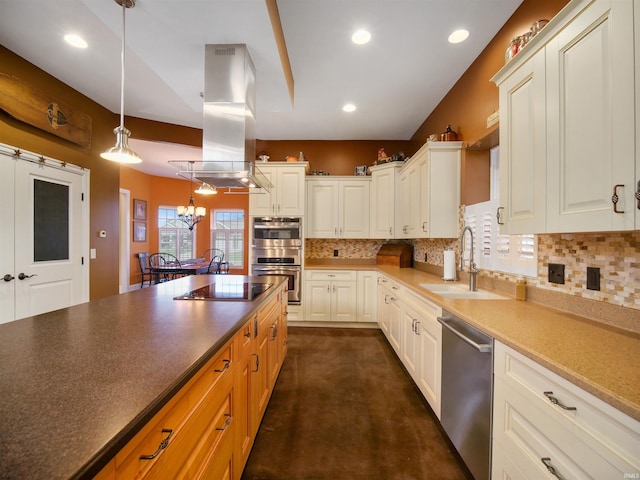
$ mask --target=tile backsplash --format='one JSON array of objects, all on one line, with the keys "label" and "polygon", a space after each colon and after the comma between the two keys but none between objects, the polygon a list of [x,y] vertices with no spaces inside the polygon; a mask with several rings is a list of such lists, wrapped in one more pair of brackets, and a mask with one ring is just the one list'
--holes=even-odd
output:
[{"label": "tile backsplash", "polygon": [[[529,286],[549,290],[629,308],[640,310],[640,231],[622,232],[563,234],[538,234],[538,255],[537,278],[526,278]],[[361,259],[375,259],[378,249],[387,241],[381,240],[316,239],[307,239],[305,245],[305,257],[316,259],[333,257],[334,250],[338,250],[338,258]],[[443,267],[443,253],[444,249],[458,249],[458,239],[418,239],[412,241],[414,252],[414,261],[425,262],[432,265]],[[547,271],[549,263],[565,264],[565,284],[552,284],[547,281]],[[600,269],[600,291],[587,290],[586,285],[586,267],[596,267]],[[517,276],[497,271],[483,270],[480,275],[515,282]]]}]

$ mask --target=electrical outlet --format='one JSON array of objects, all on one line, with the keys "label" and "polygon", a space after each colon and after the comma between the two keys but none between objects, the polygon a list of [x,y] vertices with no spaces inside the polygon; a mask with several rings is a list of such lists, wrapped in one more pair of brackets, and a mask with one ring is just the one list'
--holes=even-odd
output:
[{"label": "electrical outlet", "polygon": [[586,288],[590,290],[600,291],[600,269],[596,267],[587,267],[587,284]]},{"label": "electrical outlet", "polygon": [[339,253],[337,249],[334,249],[333,254],[334,257],[338,257],[338,253]]},{"label": "electrical outlet", "polygon": [[558,264],[548,263],[548,280],[550,283],[561,284],[565,283],[565,264]]}]

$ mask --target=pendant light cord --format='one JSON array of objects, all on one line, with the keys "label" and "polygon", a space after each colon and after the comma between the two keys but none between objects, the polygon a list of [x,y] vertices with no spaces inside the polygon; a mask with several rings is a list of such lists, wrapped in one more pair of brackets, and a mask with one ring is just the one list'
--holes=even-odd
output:
[{"label": "pendant light cord", "polygon": [[124,96],[125,74],[125,34],[126,30],[125,25],[125,14],[127,2],[129,0],[122,0],[122,37],[121,60],[121,91],[120,114],[120,124],[121,128],[124,128]]}]

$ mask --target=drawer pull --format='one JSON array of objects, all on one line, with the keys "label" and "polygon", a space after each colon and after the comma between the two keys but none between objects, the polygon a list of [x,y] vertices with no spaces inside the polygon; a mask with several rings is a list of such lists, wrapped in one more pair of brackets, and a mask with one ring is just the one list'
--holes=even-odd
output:
[{"label": "drawer pull", "polygon": [[541,458],[542,463],[543,463],[549,472],[560,480],[565,480],[563,476],[559,474],[555,467],[551,464],[551,459],[549,458]]},{"label": "drawer pull", "polygon": [[232,420],[232,415],[230,414],[225,413],[224,415],[226,418],[226,420],[222,427],[217,427],[216,430],[219,431],[224,431],[230,424]]},{"label": "drawer pull", "polygon": [[141,455],[139,460],[153,460],[159,455],[162,450],[166,449],[173,434],[174,433],[172,429],[162,429],[162,433],[168,433],[168,435],[161,441],[157,450],[153,454],[149,455]]},{"label": "drawer pull", "polygon": [[561,402],[555,397],[553,396],[553,392],[549,391],[545,392],[543,392],[544,394],[549,400],[552,404],[556,405],[565,410],[569,410],[574,411],[578,409],[575,407],[570,407],[565,405]]},{"label": "drawer pull", "polygon": [[224,365],[221,369],[214,369],[214,372],[220,373],[225,371],[226,370],[230,367],[231,361],[230,359],[223,359]]}]

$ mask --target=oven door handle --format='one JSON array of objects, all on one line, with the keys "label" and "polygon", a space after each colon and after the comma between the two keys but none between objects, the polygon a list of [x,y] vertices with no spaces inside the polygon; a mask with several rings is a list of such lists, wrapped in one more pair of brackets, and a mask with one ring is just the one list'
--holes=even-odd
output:
[{"label": "oven door handle", "polygon": [[277,272],[299,272],[301,268],[275,267],[253,267],[253,271],[260,272],[272,272],[270,271]]}]

